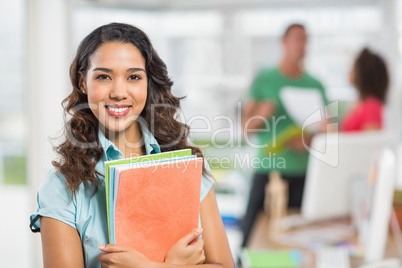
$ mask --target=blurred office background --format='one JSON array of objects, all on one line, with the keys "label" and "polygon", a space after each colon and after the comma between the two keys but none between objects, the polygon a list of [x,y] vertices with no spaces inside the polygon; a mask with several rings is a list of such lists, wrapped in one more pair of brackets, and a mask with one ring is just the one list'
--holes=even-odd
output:
[{"label": "blurred office background", "polygon": [[[205,120],[198,119],[203,116],[209,119],[212,131],[192,134],[192,142],[203,147],[207,156],[234,158],[235,153],[250,152],[250,148],[243,146],[239,138],[239,113],[253,77],[261,67],[276,64],[281,54],[280,37],[287,25],[294,22],[306,24],[309,34],[309,41],[306,68],[323,82],[330,100],[340,100],[341,110],[357,98],[356,92],[348,82],[348,73],[355,55],[364,46],[369,46],[380,52],[388,62],[392,77],[386,120],[386,128],[400,136],[401,115],[402,1],[390,0],[151,0],[0,0],[0,199],[1,213],[0,228],[1,232],[0,257],[3,267],[41,267],[40,235],[31,234],[28,227],[28,217],[36,205],[36,191],[54,156],[50,145],[57,142],[63,122],[63,115],[60,103],[70,90],[68,68],[80,40],[96,27],[111,22],[125,22],[138,26],[148,34],[161,57],[166,63],[174,84],[174,94],[187,97],[182,104],[185,120],[191,119],[191,126],[195,129],[206,129]],[[220,209],[226,220],[233,253],[237,255],[237,248],[241,237],[235,222],[244,211],[252,170],[248,168],[234,168],[229,162],[223,167],[216,167],[213,171],[218,182],[216,187]],[[229,135],[228,131],[212,135],[213,130],[233,128],[233,135]]]}]

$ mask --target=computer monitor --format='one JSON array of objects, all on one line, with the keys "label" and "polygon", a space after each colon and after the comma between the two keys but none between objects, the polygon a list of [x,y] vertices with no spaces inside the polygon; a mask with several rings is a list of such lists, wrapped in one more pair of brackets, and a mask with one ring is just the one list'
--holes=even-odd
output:
[{"label": "computer monitor", "polygon": [[388,234],[388,228],[391,216],[393,195],[395,186],[396,168],[396,159],[394,153],[388,148],[381,152],[378,162],[377,174],[372,198],[372,203],[369,214],[370,216],[367,223],[369,229],[365,233],[364,246],[365,250],[364,254],[366,263],[367,261],[368,263],[381,260],[384,256]]},{"label": "computer monitor", "polygon": [[307,169],[305,186],[302,203],[301,212],[303,218],[310,221],[342,217],[351,214],[351,182],[355,179],[363,179],[368,178],[373,157],[377,155],[386,147],[395,148],[397,143],[395,135],[385,132],[380,131],[376,132],[354,133],[351,134],[341,133],[317,134],[312,141],[310,152],[314,152],[310,156]]}]

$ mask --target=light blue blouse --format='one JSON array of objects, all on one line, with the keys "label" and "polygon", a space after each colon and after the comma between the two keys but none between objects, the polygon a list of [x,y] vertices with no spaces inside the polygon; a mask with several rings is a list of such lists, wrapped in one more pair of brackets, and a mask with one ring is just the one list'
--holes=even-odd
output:
[{"label": "light blue blouse", "polygon": [[[93,186],[87,182],[83,182],[80,186],[74,199],[66,187],[66,181],[63,175],[56,172],[55,168],[52,168],[47,175],[38,190],[37,195],[37,209],[30,217],[32,231],[40,229],[40,217],[43,216],[53,218],[61,221],[77,229],[81,239],[85,261],[85,267],[92,268],[98,268],[102,266],[96,257],[102,252],[98,249],[98,245],[103,245],[108,243],[105,187],[103,177],[99,178],[102,183],[99,187],[95,195],[93,195]],[[104,162],[112,160],[122,159],[123,155],[115,145],[105,137],[102,131],[98,131],[99,139],[104,152],[102,158],[96,166],[96,170],[102,174],[105,174]],[[142,135],[145,147],[146,154],[160,153],[160,148],[156,140],[147,128],[142,128]],[[203,175],[201,185],[201,191],[200,202],[204,199],[214,183],[213,179]],[[206,161],[204,161],[206,169],[210,174],[210,169]]]}]

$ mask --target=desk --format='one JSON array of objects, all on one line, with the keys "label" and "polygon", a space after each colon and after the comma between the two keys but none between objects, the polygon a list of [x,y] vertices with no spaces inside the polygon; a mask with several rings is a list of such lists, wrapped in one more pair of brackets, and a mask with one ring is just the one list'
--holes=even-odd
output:
[{"label": "desk", "polygon": [[[259,249],[267,249],[280,250],[289,249],[293,248],[288,245],[279,244],[269,237],[268,232],[268,219],[265,213],[261,212],[257,217],[255,226],[251,235],[249,244],[248,248]],[[398,258],[397,250],[395,242],[393,236],[389,235],[385,254],[385,258]],[[315,257],[313,252],[309,250],[305,249],[301,249],[306,257],[310,259],[310,263],[301,268],[311,268],[315,267]],[[362,258],[353,257],[351,260],[351,268],[359,267],[363,262]],[[355,241],[357,237],[351,237],[350,240]],[[298,227],[298,230],[301,230],[306,227]]]}]

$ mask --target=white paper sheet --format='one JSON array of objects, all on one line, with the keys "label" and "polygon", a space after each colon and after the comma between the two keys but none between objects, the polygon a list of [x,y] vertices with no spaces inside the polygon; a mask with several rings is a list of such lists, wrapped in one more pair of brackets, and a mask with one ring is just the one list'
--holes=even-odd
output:
[{"label": "white paper sheet", "polygon": [[323,99],[319,90],[312,88],[285,87],[284,87],[280,92],[280,97],[285,108],[289,114],[292,119],[301,127],[302,127],[305,120],[311,115],[317,111],[324,108],[324,104]]}]

